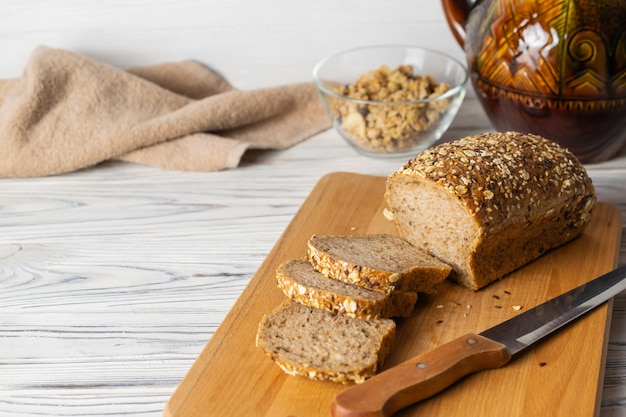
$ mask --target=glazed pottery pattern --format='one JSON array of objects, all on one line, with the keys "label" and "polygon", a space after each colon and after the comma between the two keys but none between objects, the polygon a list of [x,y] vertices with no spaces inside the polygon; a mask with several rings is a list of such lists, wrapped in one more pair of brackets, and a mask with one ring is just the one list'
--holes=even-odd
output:
[{"label": "glazed pottery pattern", "polygon": [[556,141],[567,147],[583,162],[598,162],[615,156],[626,143],[626,0],[579,0],[575,1],[527,0],[479,0],[472,5],[463,0],[443,0],[446,17],[458,41],[464,46],[474,88],[493,125],[499,130],[512,130],[536,133]]}]

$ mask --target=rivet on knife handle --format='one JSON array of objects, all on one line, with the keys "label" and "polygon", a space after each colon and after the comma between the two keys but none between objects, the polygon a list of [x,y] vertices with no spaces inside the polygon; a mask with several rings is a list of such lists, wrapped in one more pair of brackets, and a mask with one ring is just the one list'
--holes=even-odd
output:
[{"label": "rivet on knife handle", "polygon": [[470,333],[423,354],[415,357],[337,395],[332,405],[332,416],[337,417],[376,417],[389,416],[400,409],[429,397],[443,390],[459,379],[474,372],[502,367],[510,361],[511,355],[504,345],[476,334]]}]

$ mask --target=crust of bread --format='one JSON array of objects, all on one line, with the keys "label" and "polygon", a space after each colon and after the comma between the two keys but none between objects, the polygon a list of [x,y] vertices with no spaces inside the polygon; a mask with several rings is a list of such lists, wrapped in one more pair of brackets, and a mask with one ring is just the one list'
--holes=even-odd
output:
[{"label": "crust of bread", "polygon": [[421,153],[387,178],[385,198],[392,213],[397,234],[412,244],[429,252],[452,266],[451,278],[472,290],[477,290],[532,261],[546,252],[578,237],[589,223],[596,198],[591,180],[582,164],[568,151],[555,143],[536,135],[511,132],[498,132],[478,135],[439,145]]}]

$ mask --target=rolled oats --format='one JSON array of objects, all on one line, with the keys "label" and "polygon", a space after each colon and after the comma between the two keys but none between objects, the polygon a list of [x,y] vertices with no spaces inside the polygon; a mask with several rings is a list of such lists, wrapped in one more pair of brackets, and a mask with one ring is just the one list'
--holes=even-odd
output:
[{"label": "rolled oats", "polygon": [[344,132],[363,147],[378,152],[395,152],[408,149],[424,141],[449,107],[451,99],[446,99],[414,103],[410,101],[430,99],[443,94],[451,88],[445,83],[437,83],[431,75],[414,75],[412,65],[400,65],[394,71],[384,65],[376,70],[362,74],[355,83],[333,88],[334,92],[350,98],[371,101],[376,101],[382,103],[366,103],[352,102],[337,98],[331,102],[331,109]]}]

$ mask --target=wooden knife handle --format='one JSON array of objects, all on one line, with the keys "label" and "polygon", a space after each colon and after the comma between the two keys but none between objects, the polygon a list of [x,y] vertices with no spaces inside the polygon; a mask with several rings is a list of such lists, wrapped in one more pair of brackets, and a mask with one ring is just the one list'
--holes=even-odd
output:
[{"label": "wooden knife handle", "polygon": [[462,377],[478,371],[498,368],[508,363],[512,357],[504,345],[476,334],[470,333],[402,363],[385,371],[361,384],[350,388],[336,396],[331,408],[333,417],[376,417],[389,416],[400,409],[429,397],[443,390]]}]

